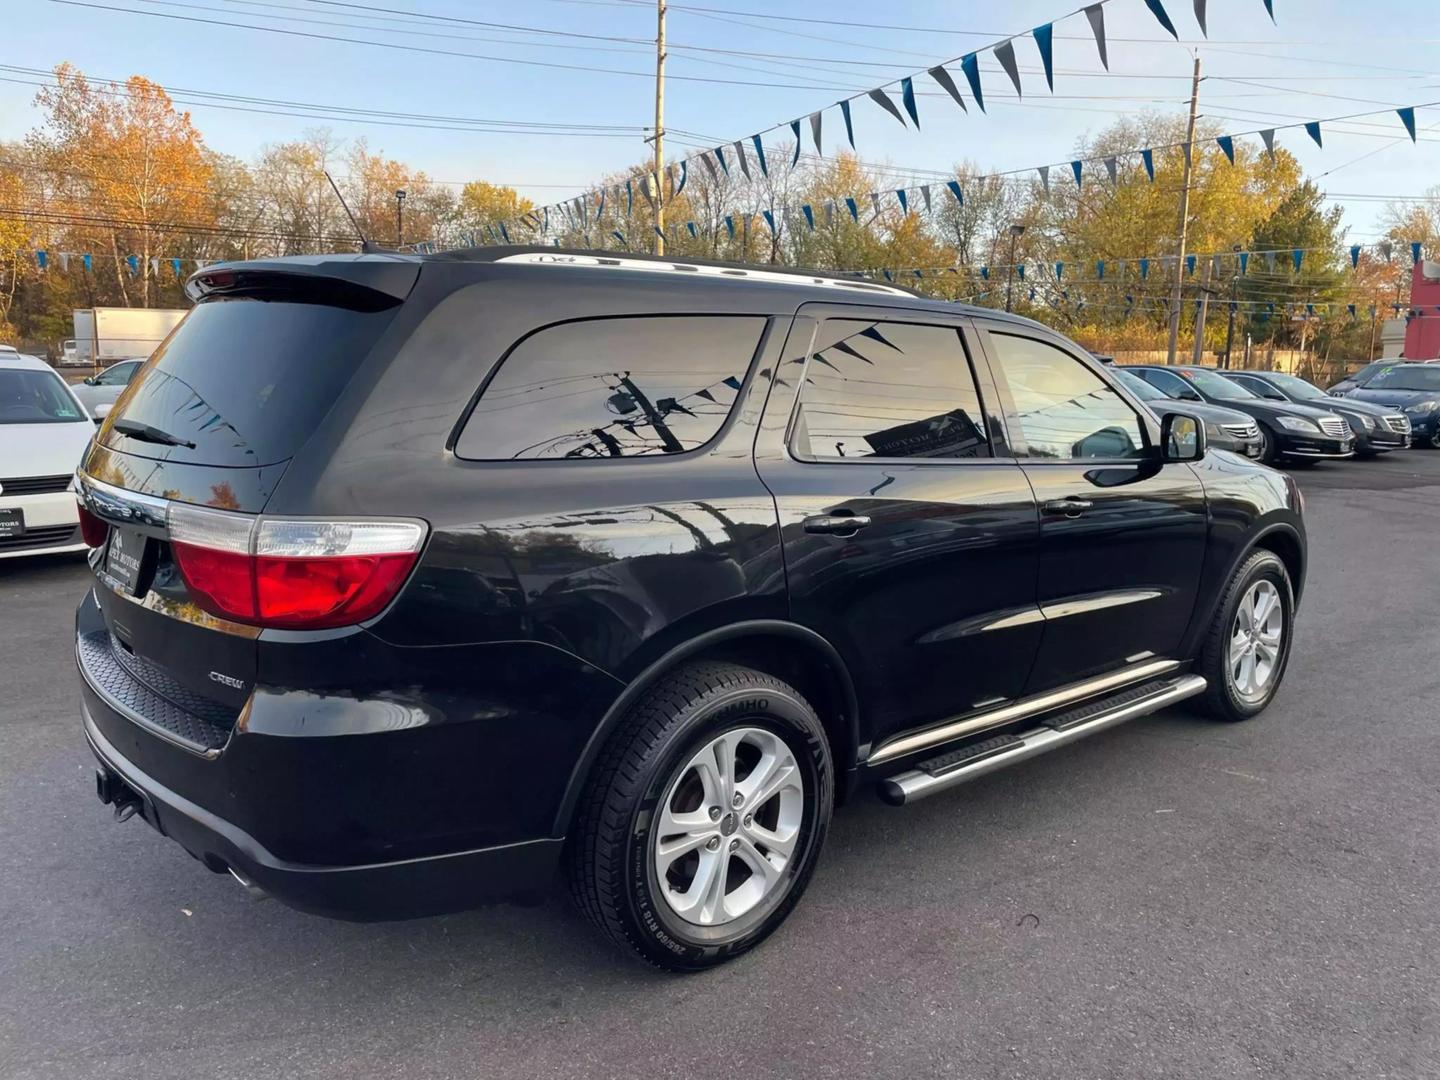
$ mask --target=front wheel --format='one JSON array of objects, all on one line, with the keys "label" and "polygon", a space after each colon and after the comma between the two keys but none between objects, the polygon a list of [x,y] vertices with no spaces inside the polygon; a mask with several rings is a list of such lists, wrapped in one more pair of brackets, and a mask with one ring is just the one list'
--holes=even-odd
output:
[{"label": "front wheel", "polygon": [[1207,681],[1205,708],[1215,718],[1228,721],[1243,721],[1261,713],[1273,698],[1283,678],[1291,646],[1294,604],[1292,584],[1282,561],[1272,552],[1261,550],[1250,555],[1238,569],[1225,592],[1205,640],[1197,668]]},{"label": "front wheel", "polygon": [[1277,464],[1279,457],[1277,438],[1262,424],[1258,424],[1260,436],[1259,459],[1262,463],[1273,466]]},{"label": "front wheel", "polygon": [[788,916],[809,882],[827,829],[833,800],[833,773],[826,733],[811,707],[796,690],[770,675],[728,663],[694,663],[663,678],[634,707],[607,744],[586,791],[571,848],[571,889],[582,909],[610,937],[658,967],[695,971],[724,962],[760,943]]}]

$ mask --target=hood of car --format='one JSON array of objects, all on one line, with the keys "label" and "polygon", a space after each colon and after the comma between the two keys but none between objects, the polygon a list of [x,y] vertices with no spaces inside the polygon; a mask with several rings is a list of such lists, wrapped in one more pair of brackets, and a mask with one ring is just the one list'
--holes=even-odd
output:
[{"label": "hood of car", "polygon": [[1377,419],[1384,416],[1393,414],[1394,409],[1379,403],[1354,397],[1333,398],[1322,406],[1325,409],[1343,415],[1367,415]]},{"label": "hood of car", "polygon": [[1426,400],[1440,401],[1440,390],[1412,390],[1377,388],[1359,388],[1349,392],[1345,400],[1349,402],[1364,402],[1394,408],[1401,408]]},{"label": "hood of car", "polygon": [[[1207,402],[1195,402],[1176,399],[1173,404],[1173,411],[1192,414],[1203,421],[1213,424],[1246,424],[1253,418],[1245,413],[1228,407],[1224,407]],[[1151,408],[1163,404],[1160,402],[1150,402]]]},{"label": "hood of car", "polygon": [[72,473],[79,466],[81,457],[95,430],[95,425],[89,418],[76,422],[0,424],[0,486],[6,478],[56,476]]},{"label": "hood of car", "polygon": [[1281,416],[1301,417],[1313,421],[1323,416],[1336,415],[1327,409],[1290,402],[1278,402],[1257,398],[1253,400],[1236,400],[1227,405],[1256,418],[1274,419]]}]

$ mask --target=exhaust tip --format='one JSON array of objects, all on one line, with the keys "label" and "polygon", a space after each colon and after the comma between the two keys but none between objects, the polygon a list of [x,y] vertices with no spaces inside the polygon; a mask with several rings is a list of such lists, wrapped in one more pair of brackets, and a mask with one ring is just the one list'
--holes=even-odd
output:
[{"label": "exhaust tip", "polygon": [[227,867],[229,873],[245,890],[250,897],[255,900],[264,900],[270,898],[270,894],[261,887],[243,875],[232,867]]}]

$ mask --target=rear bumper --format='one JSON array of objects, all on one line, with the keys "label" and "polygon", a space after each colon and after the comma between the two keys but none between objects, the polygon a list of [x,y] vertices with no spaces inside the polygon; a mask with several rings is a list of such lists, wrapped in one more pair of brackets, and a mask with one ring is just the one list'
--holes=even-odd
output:
[{"label": "rear bumper", "polygon": [[214,872],[231,872],[290,906],[316,914],[360,921],[407,918],[458,910],[495,900],[540,896],[552,882],[562,845],[561,840],[543,839],[422,858],[354,866],[307,865],[278,858],[241,829],[170,790],[126,760],[105,737],[90,713],[96,702],[88,695],[82,708],[86,740],[110,780],[108,790],[116,792],[115,777],[142,802],[140,815],[163,835],[174,840]]}]

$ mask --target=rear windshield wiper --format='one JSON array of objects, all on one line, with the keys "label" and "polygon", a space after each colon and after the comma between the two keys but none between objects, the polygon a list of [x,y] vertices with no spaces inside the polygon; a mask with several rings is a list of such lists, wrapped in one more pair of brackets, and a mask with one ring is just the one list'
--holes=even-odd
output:
[{"label": "rear windshield wiper", "polygon": [[178,446],[193,449],[197,446],[194,442],[182,439],[153,426],[138,421],[121,418],[112,423],[112,428],[131,438],[163,445]]}]

